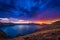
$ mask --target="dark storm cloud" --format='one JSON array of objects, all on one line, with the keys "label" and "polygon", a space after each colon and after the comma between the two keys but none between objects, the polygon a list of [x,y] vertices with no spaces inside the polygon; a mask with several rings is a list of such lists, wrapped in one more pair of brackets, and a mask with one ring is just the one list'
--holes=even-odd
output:
[{"label": "dark storm cloud", "polygon": [[[39,8],[39,4],[40,0],[8,0],[10,1],[6,0],[0,0],[0,12],[4,12],[0,14],[6,14],[6,15],[10,14],[11,16],[15,16],[15,15],[18,16],[22,15],[23,16],[29,16],[35,14],[35,12],[41,10]],[[13,12],[17,11],[17,13],[15,13]],[[5,13],[8,12],[8,14]],[[11,14],[15,14],[13,15]],[[2,17],[3,17],[3,16],[2,15]],[[5,17],[6,17],[6,16],[5,15]]]},{"label": "dark storm cloud", "polygon": [[[48,17],[49,15],[49,13],[40,13],[45,11],[43,10],[48,10],[46,9],[50,10],[51,7],[51,10],[53,10],[55,9],[56,12],[57,10],[60,11],[59,7],[60,9],[60,0],[0,0],[0,17],[13,17],[23,19],[23,18],[26,19],[30,19],[28,20],[33,19],[35,20],[37,18],[34,18],[38,16],[35,15],[40,15],[40,17],[38,18],[39,20],[41,16],[45,16],[43,18],[47,15]],[[54,13],[50,14],[50,16],[55,15],[57,14],[56,13],[52,14]],[[60,14],[58,14],[57,15],[58,17],[60,17],[60,16],[59,16]],[[50,13],[51,12],[53,11],[50,11]],[[54,16],[53,17],[54,19]],[[48,11],[48,12],[49,12],[49,11]]]}]

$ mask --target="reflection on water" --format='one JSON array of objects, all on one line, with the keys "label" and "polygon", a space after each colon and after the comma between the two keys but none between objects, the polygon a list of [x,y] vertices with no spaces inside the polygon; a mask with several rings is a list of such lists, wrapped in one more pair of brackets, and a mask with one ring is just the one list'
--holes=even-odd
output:
[{"label": "reflection on water", "polygon": [[16,37],[18,35],[25,35],[33,32],[37,30],[37,25],[31,24],[32,25],[27,25],[21,24],[23,25],[19,25],[7,26],[2,26],[0,29],[4,32],[5,32],[7,36],[14,37]]}]

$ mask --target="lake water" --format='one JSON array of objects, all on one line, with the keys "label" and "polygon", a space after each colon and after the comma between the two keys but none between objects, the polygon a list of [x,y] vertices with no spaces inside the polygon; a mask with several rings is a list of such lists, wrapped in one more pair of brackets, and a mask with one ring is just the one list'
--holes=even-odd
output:
[{"label": "lake water", "polygon": [[16,37],[18,35],[24,35],[29,34],[36,31],[37,29],[37,25],[32,25],[34,24],[29,25],[25,25],[21,24],[23,25],[16,25],[8,26],[4,26],[0,27],[0,31],[1,30],[7,34],[5,35],[12,37]]}]

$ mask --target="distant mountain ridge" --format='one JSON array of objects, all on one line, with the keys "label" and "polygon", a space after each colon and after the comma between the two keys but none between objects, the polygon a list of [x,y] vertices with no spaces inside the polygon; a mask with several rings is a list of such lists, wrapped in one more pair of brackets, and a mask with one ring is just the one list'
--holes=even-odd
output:
[{"label": "distant mountain ridge", "polygon": [[60,21],[57,21],[52,24],[56,25],[60,25]]}]

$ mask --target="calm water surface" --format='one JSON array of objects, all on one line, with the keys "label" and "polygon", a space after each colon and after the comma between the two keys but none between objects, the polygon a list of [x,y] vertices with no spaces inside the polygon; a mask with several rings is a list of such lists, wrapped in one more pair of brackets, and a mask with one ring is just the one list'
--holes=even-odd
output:
[{"label": "calm water surface", "polygon": [[7,34],[5,35],[12,37],[16,37],[18,35],[25,35],[36,31],[37,29],[37,25],[32,25],[34,24],[30,25],[16,25],[8,26],[4,26],[0,27],[0,31],[1,30]]}]

